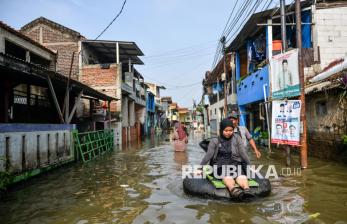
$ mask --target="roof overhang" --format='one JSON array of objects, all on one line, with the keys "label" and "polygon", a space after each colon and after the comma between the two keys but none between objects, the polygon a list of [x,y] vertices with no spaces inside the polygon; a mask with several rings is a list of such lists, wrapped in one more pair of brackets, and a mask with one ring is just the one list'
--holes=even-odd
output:
[{"label": "roof overhang", "polygon": [[[47,70],[43,68],[30,63],[25,62],[19,59],[0,53],[0,71],[5,75],[4,78],[16,81],[20,80],[20,82],[27,83],[40,86],[47,86],[47,80],[49,76],[56,90],[65,90],[68,82],[68,77],[60,74],[53,71]],[[115,98],[102,93],[82,83],[72,79],[70,79],[70,84],[71,88],[70,92],[77,93],[77,94],[83,90],[83,95],[106,101],[119,100]]]},{"label": "roof overhang", "polygon": [[96,54],[100,62],[105,63],[115,63],[117,55],[117,44],[119,48],[119,57],[120,57],[119,61],[122,63],[128,63],[130,58],[132,64],[137,64],[144,65],[143,61],[137,56],[144,56],[143,52],[138,47],[135,42],[118,41],[98,40],[83,40],[81,46],[86,47]]}]

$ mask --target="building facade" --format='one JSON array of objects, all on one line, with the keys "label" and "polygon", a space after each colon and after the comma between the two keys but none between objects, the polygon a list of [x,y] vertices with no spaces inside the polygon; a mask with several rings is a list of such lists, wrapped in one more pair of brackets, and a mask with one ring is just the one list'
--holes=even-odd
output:
[{"label": "building facade", "polygon": [[[223,109],[223,84],[227,83],[228,89],[231,90],[231,94],[228,98],[228,112],[232,111],[233,104],[237,102],[236,110],[240,112],[241,116],[240,122],[249,128],[251,132],[259,128],[264,132],[268,131],[268,123],[271,123],[269,115],[267,119],[266,109],[270,110],[270,105],[266,108],[266,102],[269,98],[270,91],[271,91],[269,59],[282,51],[281,36],[281,30],[280,26],[259,26],[259,24],[280,24],[280,14],[274,8],[266,11],[260,12],[252,15],[227,48],[227,52],[232,56],[226,59],[227,63],[227,81],[225,82],[222,77],[223,70],[219,68],[223,62],[223,57],[219,62],[212,72],[207,72],[204,81],[204,93],[209,96],[210,105],[208,105],[209,121],[211,134],[215,134],[218,129],[218,123],[223,117],[224,112]],[[345,32],[347,25],[346,14],[347,6],[346,2],[340,1],[317,1],[313,3],[307,2],[301,2],[302,32],[302,51],[306,85],[309,79],[322,72],[324,68],[332,62],[336,60],[344,57],[347,52],[347,47],[345,43],[347,40],[347,33]],[[295,25],[288,25],[295,23],[295,9],[291,6],[286,6],[287,38],[287,42],[288,50],[296,48],[296,31]],[[315,119],[312,115],[308,108],[307,115],[308,124],[311,119]],[[313,138],[312,132],[310,130],[308,134],[308,139]],[[237,93],[236,99],[233,103],[233,92]],[[311,97],[309,97],[307,103],[312,106]],[[228,76],[232,81],[228,81]]]}]

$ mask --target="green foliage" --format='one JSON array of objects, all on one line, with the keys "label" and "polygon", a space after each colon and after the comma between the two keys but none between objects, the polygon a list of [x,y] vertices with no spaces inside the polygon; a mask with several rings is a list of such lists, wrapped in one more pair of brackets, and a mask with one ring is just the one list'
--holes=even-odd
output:
[{"label": "green foliage", "polygon": [[261,138],[264,139],[268,139],[269,135],[267,131],[263,131],[262,133],[261,131]]},{"label": "green foliage", "polygon": [[204,109],[205,108],[201,105],[199,105],[198,107],[197,105],[196,111],[201,112],[199,113],[203,113]]},{"label": "green foliage", "polygon": [[[3,190],[5,190],[7,186],[11,183],[11,176],[9,172],[4,171],[0,171],[0,191]],[[6,159],[2,157],[0,157],[0,161],[6,161]]]},{"label": "green foliage", "polygon": [[347,135],[343,135],[342,139],[342,143],[345,145],[347,145]]}]

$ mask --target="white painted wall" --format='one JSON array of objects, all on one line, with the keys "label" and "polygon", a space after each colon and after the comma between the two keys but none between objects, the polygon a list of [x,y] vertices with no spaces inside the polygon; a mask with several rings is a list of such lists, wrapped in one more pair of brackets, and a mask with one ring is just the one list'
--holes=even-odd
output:
[{"label": "white painted wall", "polygon": [[[217,101],[216,103],[209,106],[209,111],[210,121],[216,122],[216,130],[212,130],[211,128],[211,134],[217,135],[219,131],[219,124],[223,115],[221,112],[220,108],[224,108],[224,99]],[[231,95],[229,95],[227,101],[228,99],[228,102],[231,97]],[[211,113],[210,111],[212,111],[212,115]],[[214,120],[216,121],[213,121]]]},{"label": "white painted wall", "polygon": [[[0,157],[6,158],[6,139],[8,139],[8,149],[9,154],[8,156],[10,164],[10,172],[15,172],[19,173],[23,171],[34,169],[73,159],[74,155],[72,145],[72,134],[70,130],[60,130],[58,131],[45,131],[23,132],[18,132],[0,133]],[[0,171],[5,171],[5,161],[0,160]],[[25,167],[22,166],[22,152],[24,148],[25,160]],[[63,140],[65,135],[65,141]]]},{"label": "white painted wall", "polygon": [[317,9],[314,15],[315,29],[312,33],[317,35],[317,44],[320,48],[321,65],[322,69],[334,60],[339,58],[343,58],[347,52],[347,7],[335,7],[337,8],[321,9]]}]

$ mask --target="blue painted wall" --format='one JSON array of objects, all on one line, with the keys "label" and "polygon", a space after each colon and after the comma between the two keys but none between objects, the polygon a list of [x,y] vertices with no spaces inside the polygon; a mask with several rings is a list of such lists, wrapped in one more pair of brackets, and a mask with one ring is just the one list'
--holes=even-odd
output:
[{"label": "blue painted wall", "polygon": [[240,56],[238,52],[236,52],[236,57],[235,62],[236,66],[235,68],[236,78],[237,82],[239,80],[241,75],[240,74],[241,63],[240,62]]},{"label": "blue painted wall", "polygon": [[[312,48],[311,33],[311,25],[307,24],[306,25],[302,25],[302,47],[305,48]],[[302,19],[302,23],[311,23],[311,11],[305,11],[301,13]]]},{"label": "blue painted wall", "polygon": [[264,100],[263,87],[264,84],[267,84],[266,88],[267,96],[269,93],[269,67],[268,65],[257,71],[253,73],[243,80],[237,85],[237,101],[239,106],[245,105],[251,103],[262,100]]},{"label": "blue painted wall", "polygon": [[19,132],[27,132],[46,131],[56,131],[71,130],[76,128],[76,124],[32,124],[14,123],[3,123],[5,124],[0,124],[0,133]]},{"label": "blue painted wall", "polygon": [[151,112],[155,112],[155,103],[154,94],[150,92],[147,92],[146,107],[147,111]]}]

